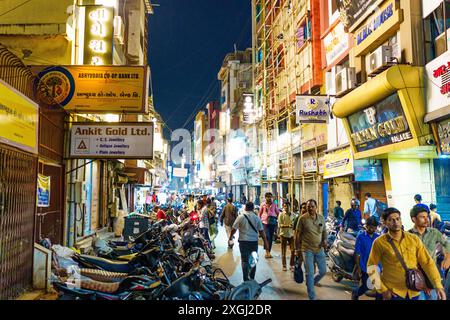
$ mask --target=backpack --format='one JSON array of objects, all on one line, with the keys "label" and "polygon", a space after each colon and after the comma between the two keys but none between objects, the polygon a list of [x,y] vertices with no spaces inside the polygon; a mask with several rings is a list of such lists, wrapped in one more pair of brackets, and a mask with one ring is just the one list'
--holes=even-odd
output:
[{"label": "backpack", "polygon": [[381,218],[384,211],[388,208],[387,204],[384,203],[376,199],[375,210],[378,216],[379,217]]}]

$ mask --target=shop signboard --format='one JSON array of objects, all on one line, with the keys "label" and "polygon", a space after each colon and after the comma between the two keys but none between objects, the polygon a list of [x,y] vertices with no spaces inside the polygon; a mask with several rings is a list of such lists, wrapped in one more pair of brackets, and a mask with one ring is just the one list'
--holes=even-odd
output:
[{"label": "shop signboard", "polygon": [[349,116],[348,121],[351,133],[351,139],[355,147],[357,152],[361,152],[378,148],[384,146],[390,145],[412,139],[414,138],[411,132],[400,101],[397,93],[395,93],[370,107]]},{"label": "shop signboard", "polygon": [[188,173],[188,170],[183,168],[173,168],[173,177],[178,177],[183,178],[187,177]]},{"label": "shop signboard", "polygon": [[327,124],[329,122],[330,114],[330,100],[328,96],[319,96],[315,95],[311,96],[305,95],[300,95],[296,97],[296,124],[317,123],[323,123]]},{"label": "shop signboard", "polygon": [[1,121],[0,128],[0,142],[7,144],[32,153],[38,153],[38,134],[39,112],[39,108],[37,104],[15,89],[0,79],[0,117]]},{"label": "shop signboard", "polygon": [[37,207],[49,207],[50,205],[50,195],[51,177],[49,176],[45,176],[41,174],[38,174],[37,187]]},{"label": "shop signboard", "polygon": [[327,153],[325,157],[324,179],[328,179],[348,175],[353,174],[354,170],[353,165],[353,156],[350,148],[345,148],[333,152]]},{"label": "shop signboard", "polygon": [[35,87],[39,101],[44,104],[56,107],[61,107],[68,112],[81,113],[145,113],[148,105],[149,74],[148,67],[142,66],[93,66],[74,65],[70,66],[36,66],[32,67],[33,72],[38,75]]},{"label": "shop signboard", "polygon": [[232,171],[232,183],[233,185],[237,185],[246,184],[247,177],[246,170],[245,168],[240,168]]},{"label": "shop signboard", "polygon": [[85,6],[85,20],[84,41],[83,64],[98,65],[113,65],[113,36],[114,30],[113,26],[114,22],[114,7],[110,7],[94,5]]},{"label": "shop signboard", "polygon": [[437,123],[437,130],[439,141],[438,145],[440,150],[441,155],[450,155],[450,119],[446,119],[441,121]]},{"label": "shop signboard", "polygon": [[369,20],[366,24],[355,33],[355,39],[356,45],[359,45],[367,39],[372,33],[378,29],[385,23],[390,20],[390,18],[394,16],[394,10],[395,12],[394,4],[394,0],[385,7],[381,9],[382,11],[374,15],[374,17]]},{"label": "shop signboard", "polygon": [[364,19],[374,11],[370,9],[375,7],[384,0],[336,0],[336,4],[339,10],[340,19],[344,26],[346,31],[350,31],[360,23]]},{"label": "shop signboard", "polygon": [[313,173],[317,172],[317,162],[315,158],[311,155],[307,156],[305,156],[303,160],[303,168],[305,173]]},{"label": "shop signboard", "polygon": [[73,123],[70,134],[70,158],[101,159],[153,159],[153,122],[142,122],[132,123],[122,122],[120,123]]},{"label": "shop signboard", "polygon": [[323,154],[319,156],[318,160],[319,174],[324,174],[325,170],[325,154]]},{"label": "shop signboard", "polygon": [[345,31],[342,23],[338,23],[334,28],[323,40],[326,58],[327,67],[336,62],[337,59],[346,52],[349,48],[349,39],[348,35]]},{"label": "shop signboard", "polygon": [[427,97],[427,112],[430,113],[438,110],[442,108],[450,106],[450,51],[446,51],[446,52],[426,65]]}]

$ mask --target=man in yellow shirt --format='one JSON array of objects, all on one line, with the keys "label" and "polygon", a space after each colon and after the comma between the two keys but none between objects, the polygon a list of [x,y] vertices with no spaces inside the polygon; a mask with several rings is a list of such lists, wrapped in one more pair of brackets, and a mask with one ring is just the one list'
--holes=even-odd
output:
[{"label": "man in yellow shirt", "polygon": [[[408,289],[406,285],[406,273],[389,242],[391,238],[403,258],[408,268],[412,269],[416,269],[420,266],[430,281],[437,293],[439,299],[446,300],[446,295],[441,282],[441,277],[434,261],[431,257],[420,239],[415,235],[402,230],[401,212],[394,208],[388,208],[384,212],[382,217],[388,230],[388,232],[375,240],[369,258],[367,265],[367,271],[376,290],[383,295],[383,300],[418,300],[420,292]],[[381,264],[381,272],[377,266]]]}]

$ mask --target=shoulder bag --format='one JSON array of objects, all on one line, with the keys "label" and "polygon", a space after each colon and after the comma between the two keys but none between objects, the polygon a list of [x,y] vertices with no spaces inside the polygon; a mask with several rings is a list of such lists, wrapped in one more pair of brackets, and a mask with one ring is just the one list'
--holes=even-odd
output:
[{"label": "shoulder bag", "polygon": [[398,249],[393,242],[392,238],[388,236],[388,241],[392,247],[406,274],[406,287],[411,290],[416,291],[422,291],[432,289],[433,287],[430,282],[425,273],[420,267],[416,269],[412,269],[408,268],[405,262]]}]

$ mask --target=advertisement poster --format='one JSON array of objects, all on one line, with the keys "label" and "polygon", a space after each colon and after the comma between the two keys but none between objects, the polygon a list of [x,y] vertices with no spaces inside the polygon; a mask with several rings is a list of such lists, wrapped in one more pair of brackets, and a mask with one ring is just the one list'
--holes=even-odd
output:
[{"label": "advertisement poster", "polygon": [[13,146],[32,153],[37,153],[38,129],[39,117],[38,105],[22,94],[1,80],[0,81],[0,117],[1,121],[0,130],[0,142]]},{"label": "advertisement poster", "polygon": [[370,107],[349,116],[348,120],[351,131],[351,138],[358,152],[366,151],[412,139],[413,137],[408,124],[400,101],[397,92]]},{"label": "advertisement poster", "polygon": [[45,176],[41,174],[38,174],[37,189],[37,207],[49,207],[50,205],[50,193],[51,177],[49,176]]},{"label": "advertisement poster", "polygon": [[128,123],[124,122],[118,123],[100,123],[73,123],[70,135],[70,157],[75,158],[82,158],[93,159],[97,158],[128,159],[153,159],[153,122]]},{"label": "advertisement poster", "polygon": [[346,175],[353,174],[354,170],[353,165],[353,156],[350,148],[345,148],[325,155],[324,179],[328,179]]},{"label": "advertisement poster", "polygon": [[35,87],[39,101],[44,104],[56,107],[61,107],[70,112],[83,113],[145,113],[148,103],[149,72],[145,66],[92,66],[74,65],[72,66],[45,66],[32,67],[33,72],[39,75]]}]

